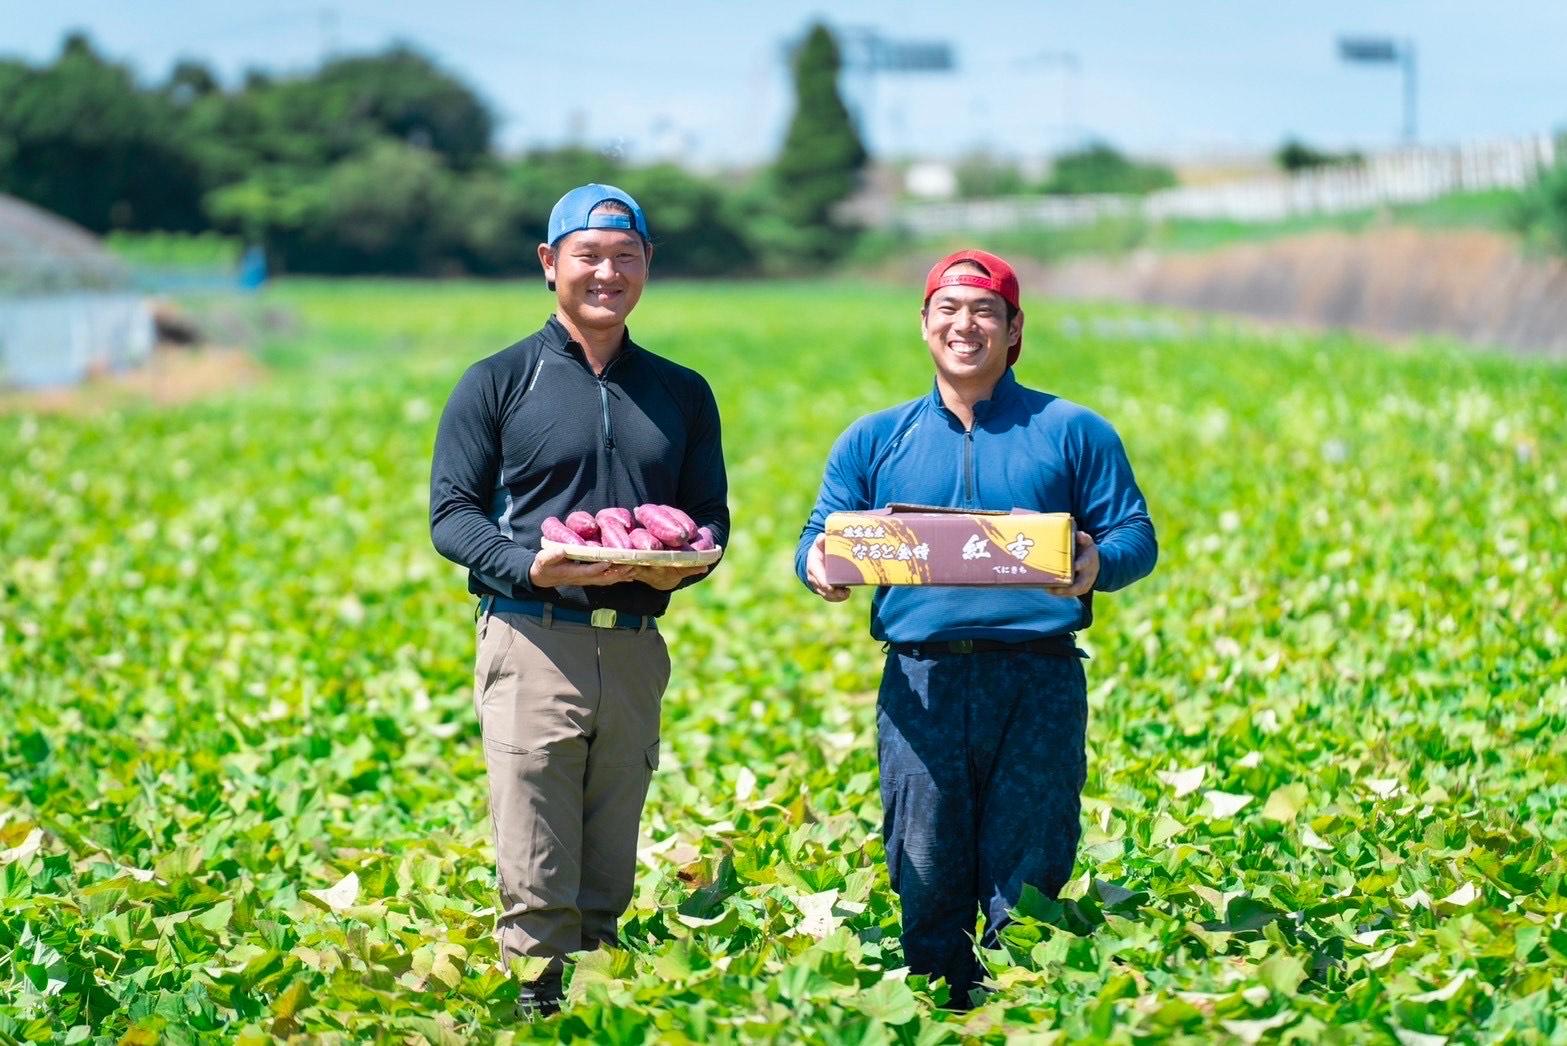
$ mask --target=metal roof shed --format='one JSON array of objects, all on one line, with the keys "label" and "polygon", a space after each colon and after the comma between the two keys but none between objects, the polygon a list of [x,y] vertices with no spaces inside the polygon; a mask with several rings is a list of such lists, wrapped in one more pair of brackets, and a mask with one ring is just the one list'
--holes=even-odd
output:
[{"label": "metal roof shed", "polygon": [[32,388],[77,383],[93,373],[126,369],[146,360],[154,344],[154,325],[143,297],[133,291],[129,271],[103,249],[95,237],[79,226],[18,199],[0,193],[0,384]]}]

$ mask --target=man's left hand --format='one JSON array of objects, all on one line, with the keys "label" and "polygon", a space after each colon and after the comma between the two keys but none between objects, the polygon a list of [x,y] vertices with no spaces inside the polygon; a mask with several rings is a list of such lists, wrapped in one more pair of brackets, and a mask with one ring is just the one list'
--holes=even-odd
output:
[{"label": "man's left hand", "polygon": [[709,570],[709,565],[696,565],[692,566],[640,566],[634,567],[627,580],[643,582],[656,589],[667,591],[673,590],[685,579],[701,575]]},{"label": "man's left hand", "polygon": [[1073,566],[1073,580],[1071,584],[1057,584],[1044,586],[1046,590],[1055,595],[1073,597],[1082,595],[1091,591],[1099,573],[1100,560],[1097,546],[1093,539],[1087,532],[1080,530],[1076,534],[1077,550]]}]

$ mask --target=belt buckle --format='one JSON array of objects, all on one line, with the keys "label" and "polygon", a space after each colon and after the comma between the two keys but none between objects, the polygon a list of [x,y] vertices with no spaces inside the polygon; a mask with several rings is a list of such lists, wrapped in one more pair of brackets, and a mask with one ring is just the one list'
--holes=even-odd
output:
[{"label": "belt buckle", "polygon": [[617,612],[609,608],[598,608],[591,611],[589,622],[592,627],[601,628],[615,628],[617,621]]},{"label": "belt buckle", "polygon": [[949,647],[952,653],[967,654],[972,653],[974,648],[972,639],[959,639],[950,642]]}]

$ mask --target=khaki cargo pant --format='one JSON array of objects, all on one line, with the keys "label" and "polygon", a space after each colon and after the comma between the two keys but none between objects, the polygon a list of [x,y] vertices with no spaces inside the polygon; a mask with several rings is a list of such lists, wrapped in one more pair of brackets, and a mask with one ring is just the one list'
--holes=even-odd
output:
[{"label": "khaki cargo pant", "polygon": [[656,630],[606,629],[509,613],[487,613],[478,622],[475,705],[482,730],[501,902],[496,931],[503,962],[522,955],[556,958],[616,941],[618,920],[632,898],[639,820],[658,755],[661,696],[669,680],[670,662],[664,640]]}]

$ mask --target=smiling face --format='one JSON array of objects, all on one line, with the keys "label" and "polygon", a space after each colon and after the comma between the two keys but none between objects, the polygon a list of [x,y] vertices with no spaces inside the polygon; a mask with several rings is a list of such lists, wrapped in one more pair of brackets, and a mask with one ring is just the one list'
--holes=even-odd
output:
[{"label": "smiling face", "polygon": [[[937,288],[922,311],[921,329],[939,375],[954,389],[992,388],[1005,372],[1009,347],[1021,334],[1021,316],[1014,316],[1009,322],[1007,303],[998,293],[978,287],[957,285]],[[984,270],[972,262],[961,262],[948,269],[947,273],[969,273],[985,275]]]},{"label": "smiling face", "polygon": [[577,328],[584,330],[610,330],[622,326],[637,303],[647,280],[651,250],[635,231],[616,229],[585,229],[565,235],[554,247],[540,244],[539,256],[547,280],[554,283],[559,314]]}]

